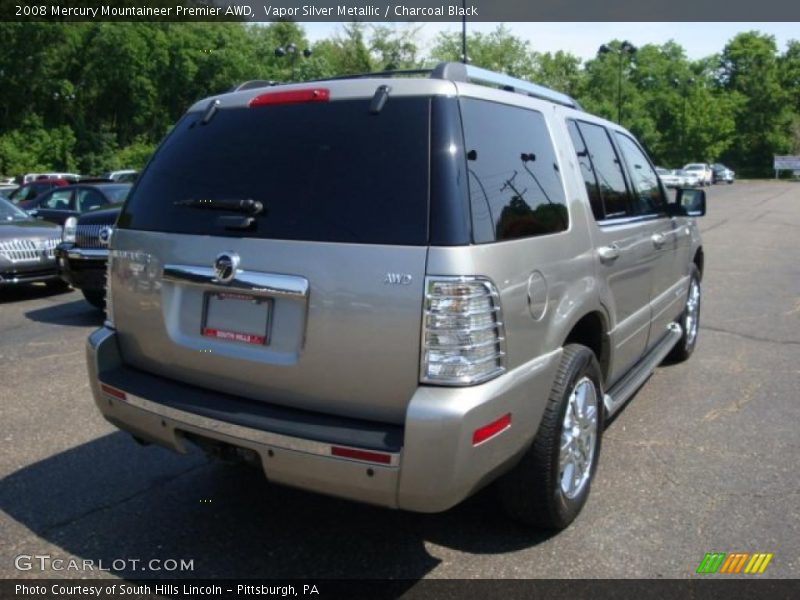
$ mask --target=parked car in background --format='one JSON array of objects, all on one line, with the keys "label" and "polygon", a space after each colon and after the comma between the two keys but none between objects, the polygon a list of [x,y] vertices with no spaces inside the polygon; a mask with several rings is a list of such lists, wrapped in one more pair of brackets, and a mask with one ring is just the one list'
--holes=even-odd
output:
[{"label": "parked car in background", "polygon": [[53,189],[67,186],[72,183],[65,179],[44,179],[42,180],[36,180],[22,185],[9,195],[9,200],[24,209],[26,203],[31,202],[41,195]]},{"label": "parked car in background", "polygon": [[54,224],[35,220],[10,202],[0,198],[0,288],[10,285],[42,281],[55,286],[63,285],[59,276],[55,254],[55,249],[61,238],[61,228]]},{"label": "parked car in background", "polygon": [[139,173],[135,171],[133,172],[124,174],[119,176],[115,181],[122,183],[135,183],[138,177]]},{"label": "parked car in background", "polygon": [[680,179],[679,187],[696,187],[701,185],[700,173],[696,171],[689,171],[680,169],[675,171],[676,176]]},{"label": "parked car in background", "polygon": [[111,180],[122,183],[130,183],[134,182],[138,174],[137,170],[129,169],[124,170],[110,171],[103,174],[102,177]]},{"label": "parked car in background", "polygon": [[20,208],[24,208],[31,216],[63,225],[67,218],[123,201],[130,189],[131,184],[103,183],[97,184],[78,184],[52,190],[33,200],[20,205]]},{"label": "parked car in background", "polygon": [[681,179],[674,171],[670,170],[660,167],[655,167],[656,172],[664,185],[669,188],[673,188],[680,187],[681,183]]},{"label": "parked car in background", "polygon": [[710,186],[713,182],[713,173],[711,167],[706,163],[689,163],[683,167],[683,171],[689,171],[698,175],[698,185],[705,186]]},{"label": "parked car in background", "polygon": [[85,213],[77,217],[70,217],[65,221],[61,244],[57,247],[56,252],[62,279],[73,287],[79,289],[90,304],[101,309],[105,306],[105,296],[106,270],[109,240],[122,205],[121,203],[106,208]]},{"label": "parked car in background", "polygon": [[70,173],[27,173],[16,178],[15,182],[21,185],[35,181],[45,179],[63,179],[74,182],[78,180],[80,176],[78,174]]},{"label": "parked car in background", "polygon": [[8,200],[10,196],[19,186],[13,185],[0,185],[0,197]]},{"label": "parked car in background", "polygon": [[734,183],[735,177],[735,172],[724,165],[719,163],[717,163],[712,165],[713,179],[714,183],[726,183],[730,184]]}]

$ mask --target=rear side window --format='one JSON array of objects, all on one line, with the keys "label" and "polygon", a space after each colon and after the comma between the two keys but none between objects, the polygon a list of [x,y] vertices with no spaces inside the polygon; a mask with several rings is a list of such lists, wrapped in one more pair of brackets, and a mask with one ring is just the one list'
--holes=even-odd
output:
[{"label": "rear side window", "polygon": [[11,199],[17,202],[32,200],[42,193],[51,189],[49,185],[31,184],[32,185],[22,186],[11,195]]},{"label": "rear side window", "polygon": [[[621,162],[604,127],[580,121],[577,125],[589,156],[600,192],[603,206],[603,219],[612,219],[630,216],[629,209],[629,198]],[[576,145],[576,151],[580,151]]]},{"label": "rear side window", "polygon": [[577,155],[578,163],[585,185],[593,214],[596,220],[601,220],[605,218],[604,213],[603,203],[595,171],[589,156],[588,150],[578,129],[577,124],[573,121],[568,121],[567,123],[570,136]]},{"label": "rear side window", "polygon": [[50,196],[43,200],[40,205],[43,208],[59,210],[71,210],[71,202],[72,190],[65,189],[63,190],[57,190],[51,193]]},{"label": "rear side window", "polygon": [[[219,110],[207,124],[201,124],[202,114],[187,114],[157,153],[128,200],[119,221],[121,228],[191,234],[336,242],[425,245],[428,238],[429,146],[429,97],[390,98],[378,115],[369,113],[370,99],[227,109]],[[234,213],[175,205],[186,200],[251,199],[263,202],[264,209],[250,230],[228,230],[218,221],[220,216]]]},{"label": "rear side window", "polygon": [[107,203],[101,193],[96,190],[88,188],[77,190],[76,195],[76,209],[79,211],[84,212],[98,208]]},{"label": "rear side window", "polygon": [[128,185],[123,186],[117,186],[104,188],[104,192],[109,199],[111,203],[116,203],[124,201],[130,190],[132,186]]},{"label": "rear side window", "polygon": [[561,176],[549,133],[543,115],[539,112],[476,99],[462,99],[461,107],[464,130],[471,209],[475,242],[479,243],[550,234],[566,230],[568,226],[568,215]]},{"label": "rear side window", "polygon": [[631,138],[623,134],[617,133],[616,136],[622,153],[628,166],[634,194],[634,201],[632,205],[632,215],[645,215],[658,214],[665,209],[666,200],[663,196],[658,176],[645,154]]}]

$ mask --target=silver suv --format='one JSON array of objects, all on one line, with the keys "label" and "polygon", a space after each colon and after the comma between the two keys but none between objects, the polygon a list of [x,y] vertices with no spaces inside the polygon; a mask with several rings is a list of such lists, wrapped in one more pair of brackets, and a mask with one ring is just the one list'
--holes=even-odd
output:
[{"label": "silver suv", "polygon": [[572,98],[540,86],[457,63],[444,63],[424,77],[376,75],[270,87],[252,83],[193,105],[162,144],[127,199],[112,240],[109,261],[107,323],[88,339],[88,360],[94,398],[104,417],[139,440],[184,452],[188,441],[216,454],[252,461],[274,482],[385,506],[424,512],[444,511],[493,481],[509,514],[527,523],[555,530],[569,525],[585,503],[596,466],[605,419],[619,409],[664,358],[687,359],[697,340],[703,253],[693,217],[705,213],[705,193],[680,189],[670,198],[640,144],[623,128],[585,113]]}]

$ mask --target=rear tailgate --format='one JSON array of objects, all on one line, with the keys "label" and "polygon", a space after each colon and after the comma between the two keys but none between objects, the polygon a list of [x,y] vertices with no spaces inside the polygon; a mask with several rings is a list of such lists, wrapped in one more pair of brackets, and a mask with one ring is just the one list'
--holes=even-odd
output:
[{"label": "rear tailgate", "polygon": [[[429,97],[391,98],[378,116],[369,112],[369,99],[221,109],[204,123],[203,113],[190,113],[178,125],[141,178],[122,212],[113,243],[111,285],[114,319],[124,361],[137,368],[177,380],[257,400],[321,412],[402,424],[406,406],[418,384],[421,313],[428,233]],[[251,215],[219,207],[215,201],[251,200],[262,204],[263,211]],[[234,222],[253,217],[250,227],[230,226]]]}]

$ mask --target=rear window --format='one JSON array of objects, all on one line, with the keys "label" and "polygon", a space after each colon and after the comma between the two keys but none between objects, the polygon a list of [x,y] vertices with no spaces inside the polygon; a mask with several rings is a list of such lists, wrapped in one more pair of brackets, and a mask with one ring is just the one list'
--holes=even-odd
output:
[{"label": "rear window", "polygon": [[[423,245],[428,241],[429,143],[429,97],[389,98],[379,115],[369,113],[370,99],[220,110],[206,125],[200,124],[202,114],[194,113],[184,117],[157,153],[130,196],[119,222],[119,228],[192,234],[336,242]],[[250,199],[262,202],[265,210],[256,217],[254,226],[247,230],[228,230],[218,224],[218,217],[237,213],[180,206],[176,202],[203,200]]]},{"label": "rear window", "polygon": [[555,153],[543,115],[539,112],[466,97],[461,101],[471,207],[475,242],[482,243],[551,234],[566,230],[569,219],[561,176]]}]

